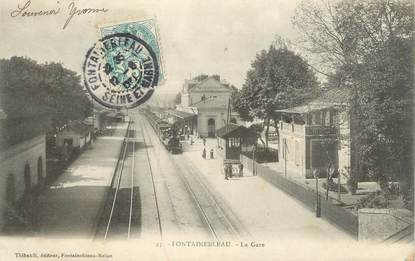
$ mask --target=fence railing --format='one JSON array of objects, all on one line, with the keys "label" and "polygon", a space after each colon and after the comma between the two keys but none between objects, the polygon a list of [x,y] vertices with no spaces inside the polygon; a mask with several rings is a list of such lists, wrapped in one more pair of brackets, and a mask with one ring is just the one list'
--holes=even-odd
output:
[{"label": "fence railing", "polygon": [[256,147],[242,148],[242,149],[240,153],[245,156],[251,159],[255,158],[255,161],[259,163],[274,162],[278,162],[278,150],[273,148],[266,148],[262,146],[258,146],[255,148]]}]

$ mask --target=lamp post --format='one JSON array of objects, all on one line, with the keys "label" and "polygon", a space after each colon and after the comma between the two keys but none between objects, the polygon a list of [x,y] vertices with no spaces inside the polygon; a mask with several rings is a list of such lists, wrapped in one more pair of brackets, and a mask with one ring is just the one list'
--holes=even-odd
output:
[{"label": "lamp post", "polygon": [[284,169],[285,177],[287,177],[287,146],[286,139],[283,139],[284,145],[283,143],[284,148],[283,146],[284,152]]},{"label": "lamp post", "polygon": [[320,197],[319,194],[319,183],[318,185],[319,179],[319,171],[318,169],[314,169],[314,175],[316,179],[316,198],[315,213],[316,217],[320,217],[321,215]]},{"label": "lamp post", "polygon": [[341,174],[338,170],[338,201],[341,202]]}]

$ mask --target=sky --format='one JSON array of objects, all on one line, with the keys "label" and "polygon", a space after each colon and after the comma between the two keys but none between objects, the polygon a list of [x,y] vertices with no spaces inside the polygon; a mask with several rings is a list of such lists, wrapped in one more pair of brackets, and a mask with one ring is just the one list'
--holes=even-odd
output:
[{"label": "sky", "polygon": [[[27,56],[41,63],[50,61],[61,62],[64,66],[81,74],[86,51],[99,39],[98,25],[151,18],[155,18],[159,28],[163,59],[167,80],[157,91],[164,93],[176,93],[180,90],[185,79],[201,74],[218,74],[229,83],[241,88],[251,64],[258,52],[269,47],[277,35],[296,41],[296,32],[290,22],[299,0],[229,0],[225,1],[211,0],[185,0],[181,1],[161,0],[157,1],[125,0],[110,1],[98,0],[8,0],[0,2],[0,30],[2,37],[0,44],[0,58],[9,58],[13,56]],[[28,17],[11,17],[11,12],[17,10],[18,6],[23,7],[27,1],[31,1],[28,10],[35,11],[61,8],[59,14],[52,16]],[[87,8],[105,8],[109,10],[105,13],[74,16],[66,28],[62,30],[69,13],[68,7],[72,1],[78,9]]]}]

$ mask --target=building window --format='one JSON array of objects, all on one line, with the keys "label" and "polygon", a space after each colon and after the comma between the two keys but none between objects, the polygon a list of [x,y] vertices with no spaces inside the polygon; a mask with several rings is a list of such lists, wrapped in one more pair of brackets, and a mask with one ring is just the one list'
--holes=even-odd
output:
[{"label": "building window", "polygon": [[307,114],[307,123],[308,125],[312,125],[312,117],[313,119],[312,114]]},{"label": "building window", "polygon": [[315,120],[314,124],[316,125],[320,125],[321,123],[321,117],[320,112],[316,112],[315,115]]}]

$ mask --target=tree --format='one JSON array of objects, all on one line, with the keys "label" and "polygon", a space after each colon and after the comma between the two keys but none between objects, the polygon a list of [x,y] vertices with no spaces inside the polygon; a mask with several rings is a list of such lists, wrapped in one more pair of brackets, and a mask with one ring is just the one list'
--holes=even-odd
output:
[{"label": "tree", "polygon": [[261,136],[261,132],[262,133],[264,129],[262,124],[253,124],[248,128],[251,130],[256,134],[256,138],[260,140],[263,145],[265,145],[265,143],[262,138]]},{"label": "tree", "polygon": [[251,121],[254,119],[253,118],[250,113],[249,108],[249,104],[245,96],[242,95],[242,91],[237,89],[231,93],[231,105],[233,110],[237,111],[240,118],[244,121]]},{"label": "tree", "polygon": [[251,120],[256,117],[264,120],[265,124],[265,138],[266,148],[268,145],[268,134],[271,121],[274,121],[278,132],[276,109],[282,109],[298,105],[303,103],[309,99],[314,98],[318,92],[318,83],[315,76],[304,59],[284,46],[274,44],[267,50],[262,50],[256,57],[252,63],[252,67],[247,73],[246,81],[243,86],[238,98],[235,104],[235,108],[244,120]]},{"label": "tree", "polygon": [[[407,184],[412,184],[413,162],[412,146],[413,142],[412,131],[413,114],[412,110],[413,94],[413,32],[414,25],[413,2],[406,0],[399,1],[394,0],[344,1],[333,2],[321,1],[317,4],[310,1],[303,1],[297,9],[294,23],[302,34],[304,50],[309,51],[317,62],[316,66],[329,76],[329,83],[338,88],[347,88],[350,94],[349,101],[349,112],[354,123],[352,127],[356,129],[351,138],[360,161],[356,169],[352,170],[355,175],[365,172],[378,181],[384,189],[386,179],[398,173],[400,180]],[[413,189],[408,186],[407,192]]]},{"label": "tree", "polygon": [[82,119],[89,115],[92,111],[92,105],[82,89],[80,82],[80,76],[74,72],[64,68],[60,63],[39,64],[31,59],[20,57],[13,57],[9,59],[0,60],[0,96],[2,107],[9,116],[25,118],[34,115],[46,113],[50,115],[52,122],[52,127],[60,127],[69,120]]},{"label": "tree", "polygon": [[373,50],[381,48],[388,42],[391,37],[407,37],[412,34],[413,28],[413,3],[408,0],[371,0],[367,1],[351,0],[332,1],[328,0],[321,0],[317,1],[309,0],[303,0],[296,9],[293,19],[293,24],[300,32],[301,36],[298,42],[303,51],[311,55],[313,61],[315,61],[313,68],[327,76],[331,76],[341,66],[347,67],[361,63],[365,58],[373,54]]}]

